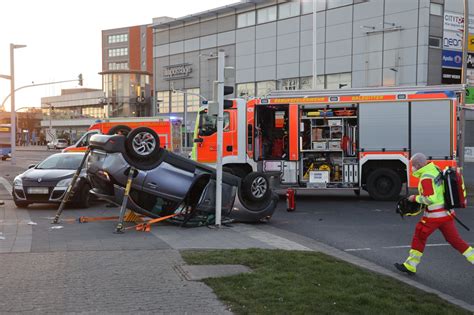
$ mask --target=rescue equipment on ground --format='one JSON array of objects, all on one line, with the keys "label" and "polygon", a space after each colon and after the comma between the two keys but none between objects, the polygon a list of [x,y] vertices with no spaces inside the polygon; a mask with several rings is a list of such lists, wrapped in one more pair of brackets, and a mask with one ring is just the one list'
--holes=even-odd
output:
[{"label": "rescue equipment on ground", "polygon": [[425,210],[426,206],[423,205],[416,202],[411,202],[413,201],[408,200],[408,198],[403,198],[398,201],[396,208],[396,213],[400,214],[401,217],[408,216],[415,216],[419,214],[420,212]]},{"label": "rescue equipment on ground", "polygon": [[288,188],[286,194],[287,207],[287,211],[290,212],[295,211],[295,190],[291,188]]}]

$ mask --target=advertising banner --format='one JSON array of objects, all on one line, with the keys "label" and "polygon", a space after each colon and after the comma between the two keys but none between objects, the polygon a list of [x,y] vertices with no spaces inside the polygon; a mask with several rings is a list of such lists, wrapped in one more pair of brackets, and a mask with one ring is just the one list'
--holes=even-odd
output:
[{"label": "advertising banner", "polygon": [[462,66],[462,53],[461,51],[443,50],[442,55],[442,67],[459,68],[463,67]]},{"label": "advertising banner", "polygon": [[[464,23],[464,18],[462,14],[458,13],[449,12],[445,12],[444,15],[444,30],[456,31],[460,32],[463,31]],[[470,15],[472,16],[469,16],[469,33],[474,33],[474,16]]]},{"label": "advertising banner", "polygon": [[461,82],[461,69],[442,68],[442,84],[460,84]]},{"label": "advertising banner", "polygon": [[457,50],[461,51],[463,46],[463,34],[459,32],[449,31],[444,31],[443,38],[443,49],[453,50]]}]

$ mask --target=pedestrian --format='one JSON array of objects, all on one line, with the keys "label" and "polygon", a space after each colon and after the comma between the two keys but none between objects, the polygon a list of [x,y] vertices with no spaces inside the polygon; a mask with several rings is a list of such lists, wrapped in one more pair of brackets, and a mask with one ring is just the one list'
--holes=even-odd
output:
[{"label": "pedestrian", "polygon": [[440,171],[433,162],[429,163],[425,155],[421,153],[416,153],[411,159],[413,176],[420,179],[418,187],[419,194],[408,196],[410,201],[419,203],[427,206],[420,221],[417,223],[408,257],[403,264],[395,263],[395,267],[400,271],[412,275],[416,274],[418,264],[419,264],[424,251],[427,240],[432,233],[438,229],[440,230],[447,242],[464,256],[470,263],[474,265],[474,249],[470,246],[461,238],[455,225],[453,216],[455,216],[454,210],[445,210],[444,189],[443,180],[439,177]]}]

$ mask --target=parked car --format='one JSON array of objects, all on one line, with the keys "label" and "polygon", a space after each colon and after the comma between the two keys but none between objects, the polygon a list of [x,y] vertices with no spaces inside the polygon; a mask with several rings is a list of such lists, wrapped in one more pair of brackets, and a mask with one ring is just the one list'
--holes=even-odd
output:
[{"label": "parked car", "polygon": [[[84,153],[58,153],[48,157],[37,165],[30,165],[29,169],[23,173],[15,177],[12,194],[14,202],[17,207],[26,207],[30,204],[35,203],[60,203],[62,200],[75,172],[79,166],[84,156]],[[89,195],[90,185],[86,177],[85,169],[81,174],[73,190],[73,195],[70,197],[71,203],[83,208],[89,207],[90,193]]]},{"label": "parked car", "polygon": [[52,141],[48,143],[47,144],[47,149],[65,149],[68,145],[68,143],[66,139],[57,139]]},{"label": "parked car", "polygon": [[[92,188],[91,193],[99,198],[118,205],[122,203],[128,174],[132,166],[136,168],[128,201],[128,207],[134,211],[149,217],[156,218],[175,213],[181,214],[184,221],[197,216],[213,218],[215,211],[216,173],[215,169],[170,152],[160,147],[159,137],[151,128],[139,127],[131,131],[126,137],[122,135],[93,135],[90,141],[91,154],[88,159],[87,172]],[[223,173],[222,194],[222,216],[236,221],[251,222],[269,219],[272,215],[278,202],[278,196],[272,191],[269,178],[264,173],[252,173],[242,179],[231,174]]]}]

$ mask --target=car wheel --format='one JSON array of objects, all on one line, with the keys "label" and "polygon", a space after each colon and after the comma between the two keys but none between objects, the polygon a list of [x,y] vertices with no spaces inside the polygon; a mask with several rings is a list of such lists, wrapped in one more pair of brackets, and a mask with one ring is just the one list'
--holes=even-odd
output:
[{"label": "car wheel", "polygon": [[2,156],[1,159],[3,161],[4,161],[8,158],[6,156]]},{"label": "car wheel", "polygon": [[126,136],[130,133],[131,129],[130,127],[123,125],[118,125],[113,127],[112,127],[107,134],[110,135],[121,134],[125,136]]},{"label": "car wheel", "polygon": [[267,178],[263,173],[257,172],[253,172],[244,177],[242,181],[242,191],[244,196],[248,199],[252,201],[258,202],[267,199],[271,192],[269,186],[269,182]]},{"label": "car wheel", "polygon": [[78,207],[83,208],[88,208],[90,205],[90,195],[89,190],[92,188],[88,185],[90,184],[84,184],[81,190],[80,195],[80,199],[78,203],[77,202]]},{"label": "car wheel", "polygon": [[149,128],[145,127],[138,127],[140,128],[133,129],[128,135],[125,142],[125,147],[127,155],[131,158],[132,161],[140,163],[141,162],[148,162],[153,161],[157,159],[161,150],[159,137],[156,132]]},{"label": "car wheel", "polygon": [[30,203],[26,201],[22,201],[17,199],[15,195],[15,193],[13,193],[13,199],[14,203],[17,208],[24,208],[28,207],[28,206]]},{"label": "car wheel", "polygon": [[370,173],[367,179],[367,190],[371,198],[381,201],[392,200],[397,200],[400,194],[402,185],[400,176],[392,169],[385,168],[375,169],[372,173]]}]

